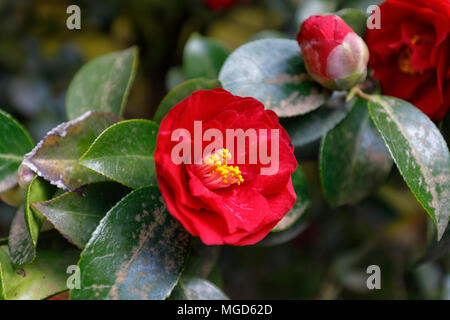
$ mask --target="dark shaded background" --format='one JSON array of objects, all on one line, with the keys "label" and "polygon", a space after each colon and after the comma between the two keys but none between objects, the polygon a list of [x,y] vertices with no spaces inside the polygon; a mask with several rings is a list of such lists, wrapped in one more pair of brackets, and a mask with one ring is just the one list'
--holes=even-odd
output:
[{"label": "dark shaded background", "polygon": [[[138,0],[118,1],[8,0],[0,2],[0,107],[13,115],[29,130],[35,142],[39,141],[47,131],[65,120],[65,92],[72,77],[84,63],[102,54],[126,48],[135,44],[139,46],[140,60],[138,72],[126,110],[126,118],[151,118],[159,103],[170,87],[179,82],[179,72],[184,44],[191,33],[196,32],[219,39],[231,50],[250,40],[261,36],[261,32],[282,32],[286,37],[294,38],[300,21],[319,5],[332,11],[344,7],[355,7],[363,9],[380,1],[355,0],[349,1],[317,0],[307,1],[283,0],[249,1],[225,10],[212,11],[200,0]],[[313,200],[313,205],[290,242],[277,246],[223,247],[217,267],[210,278],[232,298],[344,299],[349,298],[419,299],[444,298],[450,299],[450,254],[437,251],[431,252],[424,263],[419,264],[433,236],[427,216],[403,182],[397,171],[393,171],[387,184],[373,196],[356,205],[332,209],[328,207],[321,194],[316,158],[300,161],[306,172]],[[66,7],[74,3],[81,7],[82,30],[69,31],[66,27]],[[382,272],[382,289],[369,291],[366,286],[366,267],[373,264],[379,265]],[[0,238],[7,236],[10,221],[14,213],[12,208],[0,202]]]}]

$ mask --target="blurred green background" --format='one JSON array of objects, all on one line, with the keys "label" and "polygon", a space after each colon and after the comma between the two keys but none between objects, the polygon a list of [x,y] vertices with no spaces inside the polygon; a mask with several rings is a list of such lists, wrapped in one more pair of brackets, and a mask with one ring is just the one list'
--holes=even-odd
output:
[{"label": "blurred green background", "polygon": [[[0,107],[13,115],[29,130],[35,142],[39,141],[47,131],[65,120],[65,94],[71,78],[84,63],[102,54],[136,45],[140,51],[140,65],[126,111],[126,118],[151,118],[161,100],[169,90],[185,78],[181,69],[184,44],[193,32],[212,37],[223,43],[231,51],[249,40],[267,37],[295,37],[300,22],[312,14],[335,11],[347,7],[359,8],[365,11],[368,5],[381,2],[362,0],[341,1],[325,0],[247,0],[222,10],[211,10],[200,0],[131,0],[125,1],[1,0],[0,7]],[[307,175],[313,204],[307,214],[290,234],[277,235],[291,241],[279,245],[243,247],[223,247],[211,277],[231,298],[324,299],[450,299],[450,254],[444,250],[450,246],[449,233],[439,245],[434,244],[434,234],[425,212],[408,189],[397,171],[392,172],[388,183],[373,196],[356,205],[332,209],[326,203],[321,192],[315,153],[307,158],[297,151],[297,156]],[[81,7],[82,29],[70,31],[66,27],[66,8],[73,3]],[[368,290],[366,286],[366,267],[374,264],[381,267],[381,290]],[[7,236],[14,209],[0,202],[0,238]]]}]

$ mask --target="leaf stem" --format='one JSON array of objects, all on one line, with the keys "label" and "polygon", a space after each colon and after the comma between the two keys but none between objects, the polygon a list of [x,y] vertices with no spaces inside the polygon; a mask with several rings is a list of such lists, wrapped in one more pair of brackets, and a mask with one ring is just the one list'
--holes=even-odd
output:
[{"label": "leaf stem", "polygon": [[356,95],[357,95],[362,98],[366,100],[370,100],[372,99],[372,95],[365,93],[362,91],[360,86],[354,86],[350,91],[347,97],[347,101],[351,99]]}]

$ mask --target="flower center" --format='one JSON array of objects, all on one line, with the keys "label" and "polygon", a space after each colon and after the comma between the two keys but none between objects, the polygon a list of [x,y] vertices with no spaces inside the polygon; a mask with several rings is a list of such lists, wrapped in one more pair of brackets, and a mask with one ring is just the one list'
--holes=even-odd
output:
[{"label": "flower center", "polygon": [[[398,57],[398,63],[400,70],[404,73],[412,75],[417,74],[417,73],[422,74],[424,70],[417,70],[412,67],[411,61],[411,57],[413,52],[412,49],[406,46],[407,47],[403,48]],[[421,38],[419,35],[415,35],[411,40],[411,43],[414,45],[421,42]]]},{"label": "flower center", "polygon": [[241,172],[238,166],[227,165],[229,161],[232,158],[231,153],[225,148],[204,158],[201,165],[194,165],[195,171],[197,175],[208,188],[213,189],[225,188],[233,184],[239,185],[244,182]]}]

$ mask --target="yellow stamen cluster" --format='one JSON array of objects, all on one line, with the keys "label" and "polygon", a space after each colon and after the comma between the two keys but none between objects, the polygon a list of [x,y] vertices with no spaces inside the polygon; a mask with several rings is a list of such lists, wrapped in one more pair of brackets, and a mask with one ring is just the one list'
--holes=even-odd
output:
[{"label": "yellow stamen cluster", "polygon": [[241,171],[238,166],[228,165],[229,160],[231,160],[232,156],[230,152],[224,148],[215,153],[208,156],[204,159],[200,169],[198,170],[203,177],[205,184],[211,187],[219,188],[228,186],[235,183],[239,185],[244,182]]},{"label": "yellow stamen cluster", "polygon": [[[401,71],[407,74],[413,75],[418,73],[421,74],[423,73],[423,70],[417,70],[412,67],[411,60],[412,52],[411,48],[407,47],[405,47],[400,53],[398,57],[398,64]],[[411,43],[414,45],[420,42],[421,42],[421,38],[419,35],[415,35],[411,40]]]},{"label": "yellow stamen cluster", "polygon": [[412,39],[411,38],[411,42],[414,46],[415,45],[419,43],[422,42],[422,37],[419,35],[414,35]]}]

